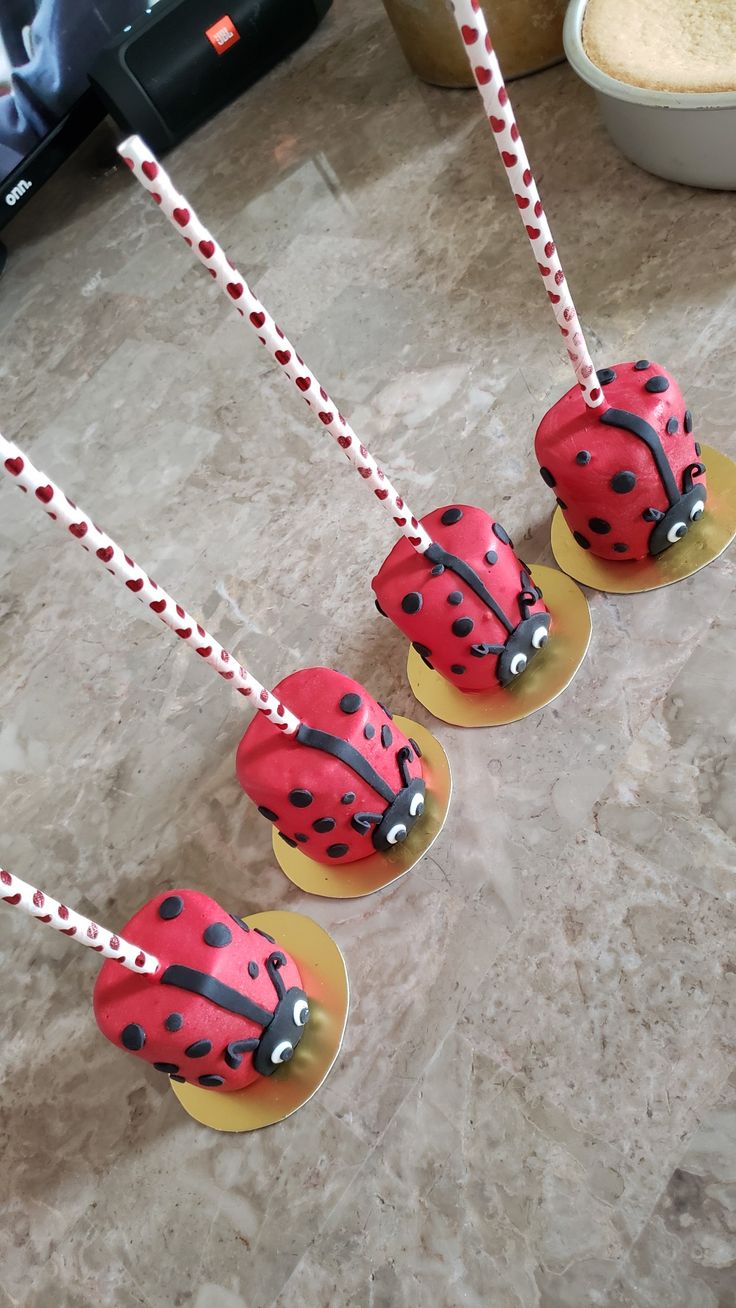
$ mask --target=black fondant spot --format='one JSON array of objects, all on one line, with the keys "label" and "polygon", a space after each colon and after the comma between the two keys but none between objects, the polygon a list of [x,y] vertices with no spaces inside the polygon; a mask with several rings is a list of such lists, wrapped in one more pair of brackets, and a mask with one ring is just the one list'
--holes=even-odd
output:
[{"label": "black fondant spot", "polygon": [[207,1039],[201,1039],[189,1045],[185,1050],[185,1056],[192,1058],[197,1058],[206,1056],[212,1050],[212,1043]]},{"label": "black fondant spot", "polygon": [[492,566],[497,562],[498,556],[496,550],[491,549],[486,552],[485,556],[485,560],[488,564]]},{"label": "black fondant spot", "polygon": [[452,664],[451,669],[452,673],[458,675],[462,675],[465,673],[466,669],[464,665],[456,664]]},{"label": "black fondant spot", "polygon": [[272,944],[275,944],[275,939],[271,935],[264,931],[258,928],[254,928],[255,933],[258,934]]},{"label": "black fondant spot", "polygon": [[345,792],[341,798],[341,804],[348,805],[354,802],[356,798],[355,792]]},{"label": "black fondant spot", "polygon": [[198,1077],[199,1084],[206,1087],[216,1087],[222,1085],[225,1079],[221,1076],[213,1074],[209,1074]]},{"label": "black fondant spot", "polygon": [[589,464],[591,460],[592,456],[590,452],[586,450],[580,450],[576,456],[576,463],[582,466]]},{"label": "black fondant spot", "polygon": [[315,831],[321,834],[327,833],[334,829],[336,823],[334,818],[330,817],[324,817],[313,822],[312,826]]},{"label": "black fondant spot", "polygon": [[605,386],[616,380],[616,371],[610,368],[605,368],[597,371],[597,377],[601,385]]},{"label": "black fondant spot", "polygon": [[462,519],[463,515],[462,510],[456,507],[447,509],[442,515],[441,520],[442,525],[453,525]]},{"label": "black fondant spot", "polygon": [[146,1034],[144,1028],[139,1024],[132,1023],[126,1026],[121,1033],[121,1042],[128,1050],[136,1052],[143,1048],[146,1038]]},{"label": "black fondant spot", "polygon": [[165,1062],[157,1062],[159,1061],[153,1063],[153,1067],[160,1072],[170,1075],[175,1075],[179,1072],[179,1068],[177,1064]]},{"label": "black fondant spot", "polygon": [[375,727],[370,723],[366,723],[364,727],[363,733],[365,738],[369,740],[373,738],[375,734]]},{"label": "black fondant spot", "polygon": [[561,510],[566,510],[567,506],[565,502],[558,497],[556,497],[556,502]]},{"label": "black fondant spot", "polygon": [[634,473],[629,471],[620,471],[611,478],[610,485],[612,490],[619,494],[627,493],[633,490],[636,485],[636,477]]},{"label": "black fondant spot", "polygon": [[590,541],[581,533],[577,531],[573,531],[574,540],[584,549],[590,549]]},{"label": "black fondant spot", "polygon": [[508,546],[513,547],[511,539],[508,534],[500,523],[495,522],[492,529],[497,538],[503,543],[507,544]]},{"label": "black fondant spot", "polygon": [[613,550],[618,553],[624,553],[628,552],[629,548],[628,544],[621,542],[616,542],[613,546]]},{"label": "black fondant spot", "polygon": [[421,609],[423,602],[421,594],[417,591],[408,593],[404,596],[401,602],[401,606],[404,612],[408,614],[412,614],[416,613]]},{"label": "black fondant spot", "polygon": [[177,1082],[181,1083],[185,1083],[186,1079],[184,1076],[176,1074],[170,1074],[170,1079]]},{"label": "black fondant spot", "polygon": [[248,965],[248,972],[249,976],[253,979],[257,978],[259,974],[259,968],[258,964],[254,961],[250,961]]},{"label": "black fondant spot", "polygon": [[289,795],[289,800],[292,805],[299,808],[307,808],[313,801],[313,795],[308,789],[298,788],[292,790]]},{"label": "black fondant spot", "polygon": [[650,361],[645,359],[641,359],[634,364],[635,370],[640,371],[645,370],[650,367]]},{"label": "black fondant spot", "polygon": [[656,375],[648,379],[645,385],[645,390],[650,393],[665,393],[669,388],[670,383],[666,377],[660,375]]},{"label": "black fondant spot", "polygon": [[448,602],[450,605],[457,606],[463,602],[464,595],[458,591],[453,591],[448,596]]},{"label": "black fondant spot", "polygon": [[221,948],[230,944],[232,940],[232,934],[228,927],[223,923],[213,923],[206,928],[203,934],[203,938],[206,944],[215,948]]},{"label": "black fondant spot", "polygon": [[424,658],[431,656],[431,651],[429,647],[419,642],[413,642],[413,648]]},{"label": "black fondant spot", "polygon": [[163,900],[159,907],[159,916],[164,920],[172,920],[179,916],[185,906],[180,896],[170,896]]},{"label": "black fondant spot", "polygon": [[387,748],[392,744],[393,738],[391,730],[389,726],[384,724],[381,729],[381,742],[383,747]]},{"label": "black fondant spot", "polygon": [[687,434],[691,434],[693,426],[692,415],[690,411],[686,410],[684,417],[684,429]]},{"label": "black fondant spot", "polygon": [[443,564],[438,564],[431,569],[431,575],[436,577],[441,575],[445,572],[445,568]]},{"label": "black fondant spot", "polygon": [[182,1015],[178,1013],[170,1013],[165,1020],[164,1025],[167,1031],[171,1032],[175,1032],[181,1029],[184,1020]]},{"label": "black fondant spot", "polygon": [[258,806],[258,812],[268,820],[272,822],[278,821],[278,815],[271,809],[265,806]]},{"label": "black fondant spot", "polygon": [[455,621],[452,625],[452,631],[457,636],[462,637],[470,634],[474,627],[474,623],[472,619],[468,617],[463,617]]},{"label": "black fondant spot", "polygon": [[385,612],[377,599],[374,600],[375,607],[381,616],[386,616]]},{"label": "black fondant spot", "polygon": [[422,751],[417,743],[413,738],[409,738],[410,743],[418,759],[422,757]]},{"label": "black fondant spot", "polygon": [[679,426],[677,418],[673,416],[668,421],[666,425],[666,432],[671,435],[675,434],[678,430],[678,426]]},{"label": "black fondant spot", "polygon": [[590,528],[594,533],[602,535],[608,534],[611,530],[611,524],[602,518],[594,517],[589,520],[588,524]]},{"label": "black fondant spot", "polygon": [[540,475],[547,486],[553,489],[556,484],[556,479],[550,470],[544,466],[540,468]]},{"label": "black fondant spot", "polygon": [[295,836],[296,841],[300,843],[307,843],[308,839],[307,835],[303,833],[297,832]]},{"label": "black fondant spot", "polygon": [[328,846],[326,852],[329,857],[334,858],[339,858],[348,853],[349,847],[346,843],[336,843]]},{"label": "black fondant spot", "polygon": [[348,693],[343,696],[340,701],[340,709],[345,713],[351,715],[358,711],[361,705],[361,697],[355,693]]},{"label": "black fondant spot", "polygon": [[695,453],[698,458],[701,456],[701,447],[699,443],[695,442],[694,447]]},{"label": "black fondant spot", "polygon": [[280,838],[288,845],[293,848],[297,847],[296,841],[291,838],[283,833],[284,832],[279,832]]}]

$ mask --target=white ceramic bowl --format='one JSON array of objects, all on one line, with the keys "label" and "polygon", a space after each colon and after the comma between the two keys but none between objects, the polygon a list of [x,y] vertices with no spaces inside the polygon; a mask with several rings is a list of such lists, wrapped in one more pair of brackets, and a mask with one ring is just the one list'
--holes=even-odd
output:
[{"label": "white ceramic bowl", "polygon": [[590,60],[583,47],[582,30],[587,0],[571,0],[564,23],[564,44],[568,60],[579,76],[595,90],[604,123],[612,138],[624,155],[649,172],[684,184],[711,189],[736,189],[736,92],[680,93],[638,87],[609,76]]}]

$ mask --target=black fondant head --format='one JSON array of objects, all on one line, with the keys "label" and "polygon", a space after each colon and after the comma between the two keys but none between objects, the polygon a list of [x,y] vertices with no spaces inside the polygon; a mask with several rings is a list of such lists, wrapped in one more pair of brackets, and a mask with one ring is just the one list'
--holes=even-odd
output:
[{"label": "black fondant head", "polygon": [[278,1067],[291,1059],[302,1037],[305,1026],[309,1018],[309,1007],[306,993],[297,987],[292,987],[283,994],[279,1001],[273,1017],[263,1034],[254,1053],[253,1062],[256,1071],[265,1076],[271,1075]]},{"label": "black fondant head", "polygon": [[531,661],[548,642],[551,617],[548,613],[538,613],[523,619],[509,636],[499,656],[497,667],[497,677],[502,686],[511,685],[526,669]]},{"label": "black fondant head", "polygon": [[405,841],[424,811],[426,787],[423,778],[416,778],[398,792],[372,833],[372,843],[377,850],[384,852]]},{"label": "black fondant head", "polygon": [[661,553],[686,535],[693,524],[702,518],[707,497],[706,487],[700,483],[693,484],[693,476],[705,470],[701,463],[694,463],[686,468],[683,474],[683,492],[677,501],[668,508],[667,512],[658,516],[649,539],[649,551],[653,556]]},{"label": "black fondant head", "polygon": [[517,599],[522,621],[515,627],[505,618],[508,634],[504,645],[478,644],[472,646],[471,651],[476,658],[492,654],[498,655],[496,674],[499,683],[505,687],[514,683],[526,669],[531,661],[548,642],[551,618],[548,612],[532,614],[531,609],[542,597],[542,592],[534,587],[525,566],[520,573],[521,590]]}]

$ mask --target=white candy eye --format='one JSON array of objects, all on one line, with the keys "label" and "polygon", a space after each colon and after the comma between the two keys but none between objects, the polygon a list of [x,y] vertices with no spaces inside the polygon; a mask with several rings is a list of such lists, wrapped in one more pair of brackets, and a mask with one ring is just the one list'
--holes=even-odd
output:
[{"label": "white candy eye", "polygon": [[690,517],[691,521],[696,521],[703,517],[705,506],[704,501],[696,501],[690,512]]},{"label": "white candy eye", "polygon": [[386,837],[388,843],[392,845],[402,842],[406,838],[407,834],[406,826],[402,823],[400,823],[391,828]]},{"label": "white candy eye", "polygon": [[295,1002],[293,1012],[293,1021],[298,1027],[303,1027],[309,1019],[309,1008],[307,1002],[300,999]]},{"label": "white candy eye", "polygon": [[410,816],[418,816],[423,812],[424,806],[424,799],[422,795],[418,793],[412,799],[410,805]]},{"label": "white candy eye", "polygon": [[547,643],[549,636],[547,628],[543,626],[541,626],[534,630],[531,642],[533,647],[536,649],[540,649]]},{"label": "white candy eye", "polygon": [[685,535],[687,531],[687,524],[682,522],[674,524],[669,530],[667,534],[667,540],[671,543],[675,543]]},{"label": "white candy eye", "polygon": [[293,1053],[293,1047],[291,1042],[285,1040],[279,1043],[274,1049],[271,1054],[271,1062],[275,1064],[280,1064],[289,1061]]},{"label": "white candy eye", "polygon": [[512,676],[517,676],[523,671],[527,663],[527,656],[522,653],[517,653],[512,659],[510,665],[510,672]]}]

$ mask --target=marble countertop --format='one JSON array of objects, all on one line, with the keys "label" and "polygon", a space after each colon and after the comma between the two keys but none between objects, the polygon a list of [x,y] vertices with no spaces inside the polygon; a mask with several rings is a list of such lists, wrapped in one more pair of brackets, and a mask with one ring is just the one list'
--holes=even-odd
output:
[{"label": "marble countertop", "polygon": [[[528,721],[490,732],[437,728],[455,767],[456,797],[446,830],[420,867],[388,891],[349,903],[305,897],[273,865],[268,829],[235,783],[234,754],[248,709],[6,485],[0,486],[0,801],[6,866],[118,928],[149,895],[166,887],[199,886],[237,912],[287,907],[311,914],[339,940],[350,969],[354,1000],[344,1051],[323,1092],[287,1123],[250,1136],[222,1138],[185,1118],[161,1075],[105,1044],[89,1004],[97,960],[8,910],[0,911],[3,950],[0,1277],[1,1308],[288,1308],[722,1308],[736,1301],[736,945],[733,552],[679,586],[632,598],[591,594],[594,629],[589,659],[566,695]],[[496,511],[528,560],[549,562],[550,496],[532,460],[533,429],[568,381],[565,359],[474,93],[434,90],[410,75],[378,0],[340,0],[309,45],[171,155],[172,172],[420,512],[459,499]],[[394,540],[388,523],[188,257],[113,155],[103,129],[8,228],[11,258],[0,288],[1,428],[268,680],[309,662],[335,663],[393,706],[430,724],[405,685],[405,642],[374,612],[368,580]],[[569,279],[600,367],[644,355],[666,365],[681,383],[701,438],[736,455],[734,370],[736,211],[729,196],[682,189],[637,171],[608,142],[587,89],[563,65],[514,85],[512,94]]]}]

